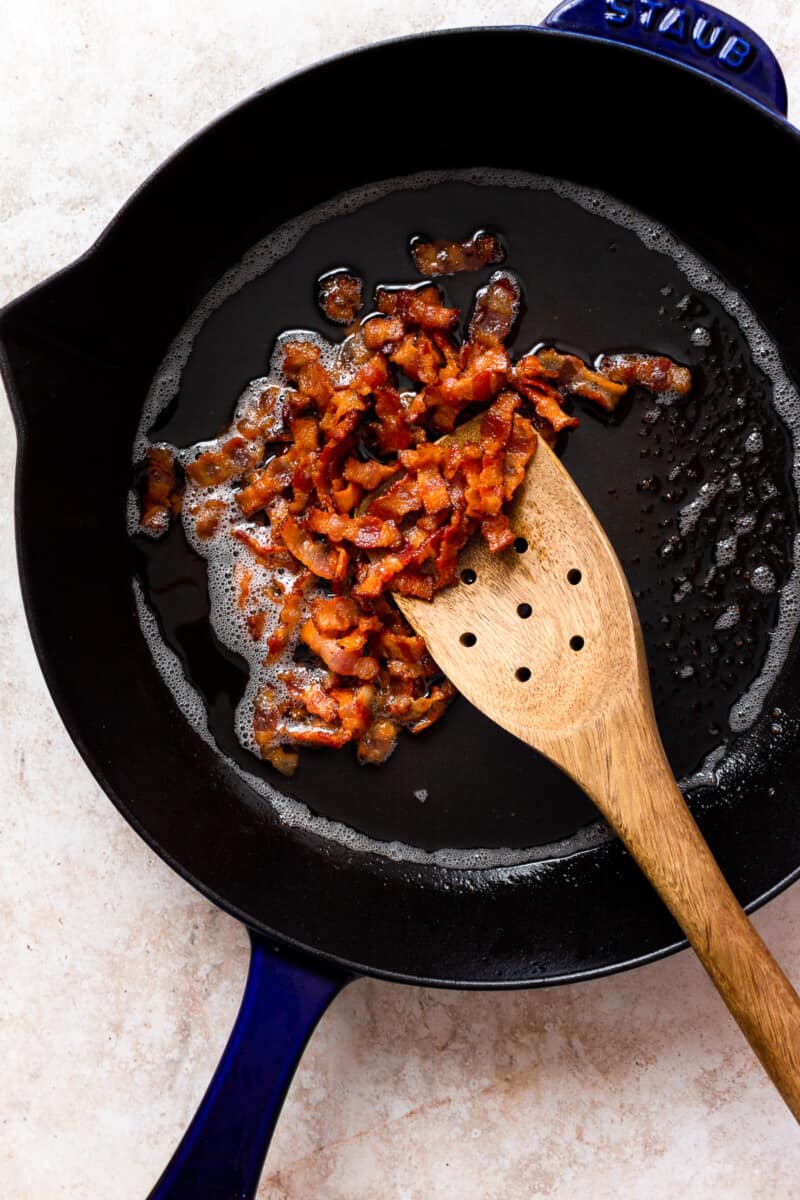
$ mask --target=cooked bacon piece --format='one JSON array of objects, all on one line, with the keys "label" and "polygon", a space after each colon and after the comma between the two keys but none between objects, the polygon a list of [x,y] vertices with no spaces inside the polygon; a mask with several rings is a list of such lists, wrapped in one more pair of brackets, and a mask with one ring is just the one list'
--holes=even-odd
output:
[{"label": "cooked bacon piece", "polygon": [[431,242],[414,239],[411,245],[411,253],[416,267],[420,274],[431,277],[478,270],[485,266],[502,262],[506,256],[498,236],[480,229],[469,238],[460,242],[442,240]]},{"label": "cooked bacon piece", "polygon": [[294,473],[294,457],[288,450],[285,454],[275,457],[256,476],[252,483],[238,492],[236,496],[237,503],[244,516],[251,516],[259,510],[266,507],[291,484]]},{"label": "cooked bacon piece", "polygon": [[379,450],[387,454],[407,448],[412,443],[412,431],[400,395],[395,388],[381,387],[377,390],[374,410],[376,421],[371,427],[376,436]]},{"label": "cooked bacon piece", "polygon": [[328,373],[319,361],[321,354],[320,348],[312,342],[304,341],[291,341],[283,344],[283,371],[287,378],[295,382],[299,393],[304,397],[323,406],[333,393],[333,384]]},{"label": "cooked bacon piece", "polygon": [[361,738],[372,723],[375,697],[375,688],[368,684],[364,684],[356,688],[334,689],[331,694],[336,703],[338,718],[349,738]]},{"label": "cooked bacon piece", "polygon": [[321,534],[336,543],[346,540],[362,549],[367,550],[397,546],[402,540],[399,530],[392,520],[383,520],[373,515],[367,515],[353,518],[312,508],[307,513],[307,527],[313,532]]},{"label": "cooked bacon piece", "polygon": [[399,466],[397,462],[386,464],[381,463],[375,460],[361,461],[352,457],[347,459],[344,468],[344,475],[346,479],[359,484],[368,491],[372,491],[397,473]]},{"label": "cooked bacon piece", "polygon": [[277,541],[272,528],[239,524],[234,526],[230,531],[232,536],[249,548],[264,565],[271,567],[288,567],[297,568],[296,561],[282,542]]},{"label": "cooked bacon piece", "polygon": [[392,288],[382,287],[377,290],[376,297],[378,307],[383,314],[397,317],[406,325],[416,325],[427,330],[444,330],[451,329],[457,324],[459,312],[457,308],[450,308],[444,305],[438,288],[433,285],[427,285],[421,288]]},{"label": "cooked bacon piece", "polygon": [[325,316],[333,323],[344,325],[351,324],[355,319],[362,304],[362,281],[355,275],[345,271],[336,271],[322,277],[319,282],[319,306]]},{"label": "cooked bacon piece", "polygon": [[313,600],[311,606],[312,619],[320,632],[326,635],[340,635],[355,627],[358,623],[360,612],[359,608],[354,600],[341,596],[335,597],[318,597]]},{"label": "cooked bacon piece", "polygon": [[429,728],[441,717],[457,694],[456,689],[449,680],[445,680],[441,685],[434,686],[431,690],[429,695],[415,700],[410,707],[408,715],[409,719],[406,726],[411,733],[417,734]]},{"label": "cooked bacon piece", "polygon": [[202,540],[207,540],[216,534],[222,517],[228,506],[224,501],[217,499],[209,499],[193,507],[191,511],[197,536]]},{"label": "cooked bacon piece", "polygon": [[[391,581],[401,572],[411,567],[418,567],[436,553],[436,542],[440,536],[439,532],[428,534],[411,528],[408,532],[406,544],[398,551],[389,550],[375,555],[369,563],[361,566],[358,570],[358,580],[353,590],[354,595],[362,599],[376,598],[389,586]],[[414,533],[419,533],[420,537],[416,538]]]},{"label": "cooked bacon piece", "polygon": [[580,395],[597,403],[608,412],[613,411],[628,389],[627,383],[615,382],[607,376],[591,370],[579,357],[572,355],[564,355],[552,348],[543,348],[533,356],[528,356],[520,361],[528,364],[527,369],[530,375],[535,369],[528,359],[535,358],[538,362],[540,371],[547,381],[555,385],[563,392]]},{"label": "cooked bacon piece", "polygon": [[327,549],[322,542],[316,541],[302,524],[292,515],[282,521],[278,528],[277,533],[293,556],[317,576],[324,579],[333,580],[343,579],[347,571],[348,559],[347,552],[341,547]]},{"label": "cooked bacon piece", "polygon": [[267,614],[262,610],[247,615],[246,621],[250,634],[254,641],[259,641],[263,636],[266,626]]},{"label": "cooked bacon piece", "polygon": [[263,453],[263,445],[258,440],[252,441],[237,435],[227,439],[215,449],[204,452],[186,467],[186,473],[192,483],[199,487],[212,487],[239,477],[254,466]]},{"label": "cooked bacon piece", "polygon": [[[319,678],[307,671],[297,669],[280,674],[280,680],[286,687],[292,700],[313,716],[317,716],[330,725],[338,720],[338,706],[336,700],[329,690],[330,682],[325,687]],[[327,681],[331,680],[332,676],[327,676]]]},{"label": "cooked bacon piece", "polygon": [[357,750],[359,762],[363,764],[379,765],[387,760],[395,748],[399,730],[397,725],[387,718],[382,718],[375,721],[358,741]]},{"label": "cooked bacon piece", "polygon": [[422,574],[404,569],[394,576],[391,582],[391,591],[398,594],[428,600],[432,600],[439,581],[431,574]]},{"label": "cooked bacon piece", "polygon": [[267,761],[277,770],[286,777],[292,777],[296,772],[299,760],[299,754],[295,751],[288,749],[283,744],[261,749],[262,757]]},{"label": "cooked bacon piece", "polygon": [[425,384],[436,384],[441,363],[441,357],[437,347],[429,335],[423,329],[404,335],[401,342],[390,355],[390,360],[402,370],[404,374],[413,380]]},{"label": "cooked bacon piece", "polygon": [[469,340],[487,347],[495,347],[506,342],[510,337],[519,314],[521,298],[521,287],[516,277],[509,271],[497,271],[490,278],[488,283],[476,293],[474,306],[469,325]]},{"label": "cooked bacon piece", "polygon": [[688,393],[692,385],[691,370],[663,356],[649,356],[642,354],[618,354],[602,357],[598,365],[600,373],[616,383],[628,386],[638,384],[653,392],[675,391],[681,397]]},{"label": "cooked bacon piece", "polygon": [[508,390],[501,393],[484,415],[481,422],[480,445],[485,456],[497,456],[504,450],[511,438],[514,415],[520,404],[520,398],[512,391]]},{"label": "cooked bacon piece", "polygon": [[339,749],[350,740],[350,736],[343,728],[328,725],[323,723],[305,722],[293,723],[287,724],[287,734],[293,744],[335,749]]},{"label": "cooked bacon piece", "polygon": [[359,414],[364,412],[367,406],[364,398],[353,389],[342,388],[335,391],[326,407],[325,412],[320,423],[320,431],[324,434],[329,434],[334,440],[341,441],[344,435],[343,431],[351,416],[356,413],[356,422],[350,421],[346,433],[354,428]]},{"label": "cooked bacon piece", "polygon": [[412,475],[405,473],[390,484],[388,488],[372,500],[367,509],[367,513],[387,520],[398,520],[423,507],[418,482]]},{"label": "cooked bacon piece", "polygon": [[370,357],[358,370],[353,378],[351,386],[353,390],[362,395],[369,395],[388,383],[389,375],[386,359],[382,353],[378,352]]},{"label": "cooked bacon piece", "polygon": [[501,512],[495,515],[484,517],[481,523],[481,533],[486,541],[491,552],[497,553],[506,549],[513,545],[515,539],[507,515]]},{"label": "cooked bacon piece", "polygon": [[468,345],[465,364],[455,374],[443,379],[440,374],[438,385],[430,390],[429,403],[434,404],[442,403],[459,408],[474,403],[485,403],[505,384],[510,368],[509,356],[501,346],[487,347]]},{"label": "cooked bacon piece", "polygon": [[268,638],[268,650],[267,661],[277,658],[283,653],[293,636],[303,614],[305,594],[313,578],[310,572],[304,571],[299,574],[284,594],[278,624]]},{"label": "cooked bacon piece", "polygon": [[236,429],[244,437],[251,440],[258,438],[262,438],[270,442],[287,440],[288,434],[285,429],[286,411],[287,407],[286,398],[287,390],[276,385],[269,385],[252,401],[246,405],[236,422]]},{"label": "cooked bacon piece", "polygon": [[514,387],[532,403],[538,415],[551,426],[556,434],[562,430],[577,427],[578,419],[563,412],[561,395],[549,380],[547,372],[537,355],[531,354],[524,357],[517,362],[512,373],[511,381]]},{"label": "cooked bacon piece", "polygon": [[350,482],[339,487],[334,486],[331,490],[331,494],[336,510],[344,515],[349,515],[358,505],[362,499],[363,489],[359,484]]},{"label": "cooked bacon piece", "polygon": [[340,675],[355,676],[368,683],[377,676],[379,667],[376,659],[363,653],[367,638],[366,632],[358,630],[338,638],[322,635],[312,619],[308,619],[301,628],[300,635],[301,639],[312,651],[318,655],[329,669]]},{"label": "cooked bacon piece", "polygon": [[[278,455],[256,474],[251,483],[236,494],[237,504],[245,516],[250,516],[259,510],[270,506],[273,501],[292,485],[296,493],[309,495],[311,486],[310,468],[316,459],[319,429],[318,423],[314,417],[296,417],[289,421],[293,442],[282,454]],[[295,501],[293,511],[301,512],[304,505]]]},{"label": "cooked bacon piece", "polygon": [[164,447],[152,446],[147,451],[146,489],[143,499],[140,523],[142,528],[153,534],[161,534],[165,532],[172,516],[180,512],[181,502],[181,493],[177,482],[174,458],[171,452]]},{"label": "cooked bacon piece", "polygon": [[536,450],[537,442],[537,434],[529,420],[516,412],[513,417],[511,436],[506,446],[503,467],[504,500],[510,501],[524,478],[526,469]]},{"label": "cooked bacon piece", "polygon": [[442,536],[436,561],[436,588],[443,588],[455,582],[459,554],[475,529],[475,521],[468,518],[461,509],[456,509]]},{"label": "cooked bacon piece", "polygon": [[271,763],[278,771],[287,776],[293,775],[298,765],[298,755],[281,744],[282,740],[286,735],[284,716],[287,707],[286,703],[278,700],[274,686],[267,685],[261,688],[256,696],[254,704],[254,737],[263,758]]},{"label": "cooked bacon piece", "polygon": [[386,346],[400,341],[404,334],[404,326],[402,320],[398,317],[379,317],[375,316],[366,321],[363,327],[363,333],[364,343],[368,350],[374,351],[381,350]]}]

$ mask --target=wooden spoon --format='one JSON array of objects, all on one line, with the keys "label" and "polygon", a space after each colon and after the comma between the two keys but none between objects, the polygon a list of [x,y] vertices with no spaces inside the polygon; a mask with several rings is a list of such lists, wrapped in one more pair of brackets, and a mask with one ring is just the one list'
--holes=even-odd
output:
[{"label": "wooden spoon", "polygon": [[558,459],[541,439],[511,513],[518,547],[495,557],[477,539],[464,550],[461,563],[462,582],[439,593],[433,601],[394,597],[445,673],[470,702],[501,726],[549,757],[581,786],[625,845],[685,933],[715,985],[794,1116],[800,1121],[800,999],[737,902],[689,811],[669,767],[655,722],[640,624],[623,570],[598,520]]}]

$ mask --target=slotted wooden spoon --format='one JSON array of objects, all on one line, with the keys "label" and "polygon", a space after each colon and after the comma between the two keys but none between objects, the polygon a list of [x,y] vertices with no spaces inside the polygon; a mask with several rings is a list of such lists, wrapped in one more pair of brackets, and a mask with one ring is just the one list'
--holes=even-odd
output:
[{"label": "slotted wooden spoon", "polygon": [[396,597],[401,609],[426,642],[435,660],[466,698],[492,720],[550,758],[581,786],[625,845],[685,933],[715,985],[794,1116],[800,1121],[800,999],[737,902],[689,811],[668,765],[655,721],[639,621],[623,570],[598,520],[558,459],[541,440],[515,501],[513,519],[520,551],[493,556],[477,539],[462,554],[462,582],[437,594],[433,602]]}]

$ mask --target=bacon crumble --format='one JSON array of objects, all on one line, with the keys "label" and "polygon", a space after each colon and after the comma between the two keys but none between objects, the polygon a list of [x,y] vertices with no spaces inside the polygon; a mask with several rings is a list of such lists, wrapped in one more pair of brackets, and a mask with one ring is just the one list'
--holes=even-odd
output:
[{"label": "bacon crumble", "polygon": [[[186,511],[200,540],[232,536],[255,557],[248,560],[279,571],[264,592],[277,614],[277,621],[259,604],[253,571],[237,564],[238,603],[251,638],[264,650],[264,665],[283,662],[293,650],[296,663],[259,689],[254,703],[253,736],[262,757],[287,776],[298,766],[297,746],[356,746],[359,762],[381,763],[391,754],[401,728],[417,734],[439,720],[456,693],[393,603],[391,593],[427,600],[456,581],[459,554],[471,536],[483,536],[493,554],[513,545],[514,533],[506,511],[543,436],[550,443],[579,422],[563,405],[574,394],[612,412],[632,385],[685,395],[691,385],[690,371],[666,358],[627,354],[604,357],[594,370],[577,357],[547,346],[512,361],[508,348],[521,310],[522,288],[512,272],[499,269],[476,293],[463,342],[457,337],[458,310],[447,305],[436,284],[377,288],[375,313],[342,340],[335,365],[323,366],[319,345],[298,335],[281,342],[283,386],[271,384],[255,397],[226,433],[184,467],[193,498]],[[415,242],[412,251],[419,271],[432,277],[500,262],[504,252],[495,236],[481,232],[464,242]],[[148,451],[141,524],[150,533],[163,533],[182,503],[171,451],[154,445]],[[351,324],[361,306],[361,282],[344,271],[322,279],[319,303],[330,320]],[[441,441],[476,405],[482,408],[479,439]],[[235,505],[225,505],[213,489],[233,484]],[[226,526],[225,515],[231,508],[241,514]],[[404,392],[400,376],[415,386]]]}]

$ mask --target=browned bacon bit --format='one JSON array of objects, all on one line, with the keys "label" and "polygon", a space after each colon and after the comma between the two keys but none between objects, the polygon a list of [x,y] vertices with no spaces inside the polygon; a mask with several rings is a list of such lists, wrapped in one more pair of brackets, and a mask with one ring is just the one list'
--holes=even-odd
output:
[{"label": "browned bacon bit", "polygon": [[180,512],[181,502],[181,492],[177,482],[174,458],[171,452],[164,447],[152,446],[147,451],[146,487],[142,505],[141,528],[152,534],[161,534],[165,532],[172,516]]},{"label": "browned bacon bit", "polygon": [[377,676],[379,668],[378,660],[363,653],[367,638],[365,631],[357,630],[337,638],[321,634],[313,619],[307,619],[300,631],[300,638],[312,651],[318,655],[329,669],[340,675],[357,677],[366,683]]},{"label": "browned bacon bit", "polygon": [[641,354],[619,354],[602,357],[598,365],[601,373],[618,384],[630,385],[638,384],[655,393],[674,391],[681,397],[687,394],[692,384],[692,377],[689,368],[682,366],[663,356],[649,356]]},{"label": "browned bacon bit", "polygon": [[186,467],[186,474],[197,487],[207,487],[219,485],[239,476],[257,463],[263,453],[263,444],[238,435],[227,439],[215,449],[204,452]]},{"label": "browned bacon bit", "polygon": [[320,632],[326,635],[339,635],[345,633],[357,625],[361,613],[354,599],[339,596],[337,597],[316,597],[311,604],[311,613],[312,619]]},{"label": "browned bacon bit", "polygon": [[201,540],[206,540],[212,537],[217,531],[223,515],[228,506],[224,501],[217,499],[209,499],[192,509],[195,531]]},{"label": "browned bacon bit", "polygon": [[283,653],[302,617],[304,606],[304,597],[313,578],[310,572],[304,571],[298,575],[289,588],[285,591],[278,624],[267,640],[268,652],[267,661],[277,658]]},{"label": "browned bacon bit", "polygon": [[336,723],[338,716],[338,705],[335,696],[330,693],[330,676],[325,687],[320,679],[300,670],[292,670],[281,674],[280,679],[284,684],[293,700],[297,702],[311,715],[319,717],[329,724]]},{"label": "browned bacon bit", "polygon": [[509,271],[497,271],[490,278],[488,283],[477,292],[469,325],[469,339],[487,347],[495,347],[506,342],[510,337],[519,314],[521,295],[521,287],[515,276]]},{"label": "browned bacon bit", "polygon": [[347,572],[348,560],[347,552],[341,548],[327,548],[323,542],[314,539],[304,525],[293,516],[287,516],[279,526],[277,532],[287,548],[299,562],[320,578],[331,580],[342,580]]},{"label": "browned bacon bit", "polygon": [[376,316],[367,320],[363,327],[363,337],[366,348],[371,351],[381,350],[386,346],[400,341],[404,334],[405,328],[402,320],[398,317],[382,317]]},{"label": "browned bacon bit", "polygon": [[372,722],[374,708],[375,688],[367,683],[351,689],[336,689],[331,693],[337,705],[339,719],[350,738],[360,738],[366,733]]},{"label": "browned bacon bit", "polygon": [[269,385],[253,400],[246,405],[236,423],[236,429],[244,437],[252,440],[261,437],[268,441],[273,442],[288,440],[288,433],[285,429],[286,403],[285,390],[277,385]]},{"label": "browned bacon bit", "polygon": [[379,487],[399,471],[399,463],[395,462],[388,464],[381,463],[376,460],[361,461],[351,456],[344,465],[344,474],[345,478],[360,485],[370,491]]},{"label": "browned bacon bit", "polygon": [[390,520],[383,520],[374,516],[348,517],[311,508],[307,515],[307,527],[314,532],[325,535],[330,541],[337,543],[346,540],[358,547],[367,550],[397,546],[402,539],[396,524]]},{"label": "browned bacon bit", "polygon": [[535,353],[525,356],[516,363],[512,373],[512,385],[532,403],[536,412],[541,419],[550,425],[556,434],[562,430],[577,427],[578,419],[564,412],[562,408],[563,399],[560,392],[550,381],[551,377]]},{"label": "browned bacon bit", "polygon": [[261,610],[247,615],[246,621],[250,634],[254,641],[259,641],[263,636],[266,627],[267,615],[265,611]]},{"label": "browned bacon bit", "polygon": [[390,360],[408,377],[417,382],[425,384],[435,384],[438,380],[439,369],[441,365],[441,356],[434,342],[423,330],[405,335],[397,347],[390,355]]},{"label": "browned bacon bit", "polygon": [[[234,570],[236,616],[250,633],[266,668],[280,672],[276,681],[257,690],[252,731],[262,757],[288,776],[297,767],[296,745],[338,748],[351,741],[362,763],[381,763],[391,754],[402,728],[417,734],[439,719],[456,693],[389,597],[390,593],[427,600],[457,580],[459,554],[472,535],[482,536],[494,554],[508,550],[515,536],[505,508],[521,485],[540,436],[551,445],[558,433],[579,423],[563,406],[574,394],[611,411],[632,385],[684,395],[692,383],[689,371],[665,358],[631,354],[606,357],[595,370],[577,357],[548,346],[512,362],[508,348],[520,310],[521,288],[514,274],[500,269],[478,290],[463,342],[457,337],[458,310],[448,306],[436,284],[378,288],[375,313],[343,339],[328,369],[312,336],[289,335],[279,341],[283,379],[251,392],[230,429],[213,443],[198,447],[199,455],[186,469],[189,500],[184,514],[207,552],[215,538],[234,538],[250,552],[237,558]],[[418,268],[433,277],[498,261],[502,248],[492,235],[480,233],[463,243],[417,242],[413,250]],[[180,506],[172,453],[163,447],[150,448],[142,525],[160,533]],[[359,281],[343,271],[322,280],[324,312],[333,320],[352,322],[362,301]],[[437,440],[481,405],[480,433],[471,440]]]},{"label": "browned bacon bit", "polygon": [[498,237],[494,234],[479,230],[469,238],[460,242],[443,240],[428,242],[413,238],[411,245],[411,254],[416,267],[420,274],[430,277],[453,274],[458,272],[479,270],[485,266],[502,262],[506,256]]},{"label": "browned bacon bit", "polygon": [[407,325],[418,326],[424,329],[435,330],[445,330],[453,328],[457,323],[459,314],[458,309],[445,306],[438,288],[434,285],[427,285],[421,288],[379,288],[376,297],[379,310],[390,316],[395,316]]},{"label": "browned bacon bit", "polygon": [[615,382],[606,374],[593,371],[577,356],[562,354],[552,348],[545,348],[522,360],[517,369],[526,363],[530,374],[537,369],[554,386],[564,393],[580,395],[597,403],[607,411],[613,411],[628,389],[628,382]]},{"label": "browned bacon bit", "polygon": [[356,276],[346,271],[335,271],[321,277],[319,281],[319,305],[324,315],[334,324],[349,325],[355,320],[362,303],[362,281]]},{"label": "browned bacon bit", "polygon": [[399,729],[395,723],[385,717],[374,721],[357,743],[357,752],[359,761],[363,764],[369,763],[375,765],[385,762],[394,750]]}]

